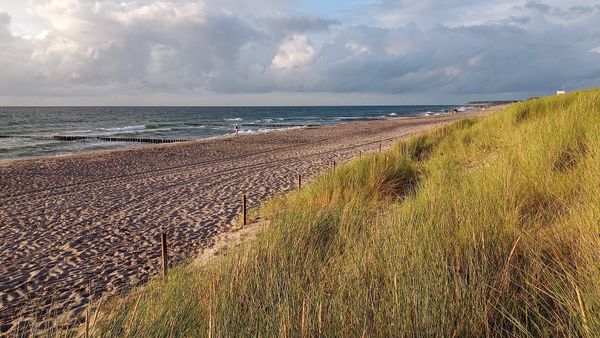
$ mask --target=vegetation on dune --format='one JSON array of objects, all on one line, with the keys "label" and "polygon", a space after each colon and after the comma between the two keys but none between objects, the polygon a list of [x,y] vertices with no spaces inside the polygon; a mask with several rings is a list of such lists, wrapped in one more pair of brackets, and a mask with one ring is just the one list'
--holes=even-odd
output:
[{"label": "vegetation on dune", "polygon": [[600,334],[600,90],[589,90],[568,95],[527,101],[486,117],[462,121],[407,140],[379,154],[367,156],[319,176],[300,191],[272,199],[259,212],[271,222],[256,241],[206,265],[179,267],[166,280],[158,279],[129,296],[112,302],[100,317],[94,333],[104,336],[295,336],[388,336],[392,335],[455,336],[587,336]]}]

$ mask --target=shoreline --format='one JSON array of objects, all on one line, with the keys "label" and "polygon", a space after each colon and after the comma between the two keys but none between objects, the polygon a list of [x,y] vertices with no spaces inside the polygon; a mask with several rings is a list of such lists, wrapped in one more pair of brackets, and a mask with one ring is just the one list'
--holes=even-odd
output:
[{"label": "shoreline", "polygon": [[0,164],[0,175],[5,178],[0,183],[0,223],[9,225],[0,229],[0,238],[6,239],[0,244],[0,274],[7,277],[0,282],[0,324],[8,330],[15,330],[20,312],[25,319],[41,312],[64,313],[65,318],[77,318],[88,302],[91,295],[96,300],[102,295],[117,294],[144,283],[160,270],[160,233],[166,231],[169,235],[171,258],[175,263],[195,257],[212,244],[217,236],[228,231],[234,218],[239,214],[241,194],[248,193],[250,207],[255,207],[275,194],[293,189],[295,176],[301,172],[304,180],[330,168],[333,160],[340,165],[355,158],[358,151],[365,153],[376,152],[380,144],[387,146],[403,138],[456,120],[492,113],[501,107],[428,117],[401,117],[393,120],[360,122],[227,137],[217,139],[109,150],[42,159],[17,160]]},{"label": "shoreline", "polygon": [[[124,146],[107,149],[86,150],[63,154],[44,156],[36,156],[30,157],[0,160],[0,167],[24,161],[33,161],[82,156],[96,156],[114,152],[134,150],[142,148],[163,147],[167,145],[186,143],[204,142],[229,138],[237,136],[234,134],[224,134],[222,135],[210,136],[205,138],[191,139],[184,142],[176,142],[167,144],[137,143],[128,142],[129,144]],[[396,116],[384,119],[372,119],[342,122],[331,124],[299,126],[269,129],[248,133],[241,132],[238,137],[246,137],[256,135],[275,133],[301,129],[309,129],[331,127],[341,125],[367,123],[378,121],[392,121],[408,119],[436,118],[450,116],[453,114],[460,114],[484,111],[480,108],[475,108],[471,110],[455,113],[435,113],[439,115],[427,115],[423,114],[407,116]],[[492,109],[497,106],[492,106],[487,109]]]}]

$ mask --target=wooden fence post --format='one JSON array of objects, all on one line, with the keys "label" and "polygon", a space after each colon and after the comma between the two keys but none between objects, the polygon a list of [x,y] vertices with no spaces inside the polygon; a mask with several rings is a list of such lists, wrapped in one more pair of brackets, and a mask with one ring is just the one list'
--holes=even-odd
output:
[{"label": "wooden fence post", "polygon": [[163,275],[163,277],[167,278],[168,268],[168,255],[167,238],[166,233],[163,232],[161,235],[162,261]]},{"label": "wooden fence post", "polygon": [[359,150],[359,159],[362,158],[362,150]]},{"label": "wooden fence post", "polygon": [[85,329],[84,336],[85,338],[89,338],[90,337],[89,333],[90,325],[90,304],[88,304],[85,311]]},{"label": "wooden fence post", "polygon": [[90,319],[91,321],[90,314],[90,308],[92,304],[92,296],[91,281],[88,280],[88,303],[86,307],[85,314],[85,332],[84,336],[85,338],[89,338],[90,336]]},{"label": "wooden fence post", "polygon": [[302,179],[301,174],[298,174],[298,182],[297,180],[298,186],[298,190],[301,190],[302,183]]},{"label": "wooden fence post", "polygon": [[382,143],[380,143],[379,146],[379,152],[383,151],[382,150]]},{"label": "wooden fence post", "polygon": [[336,167],[336,161],[333,161],[333,170],[335,173]]},{"label": "wooden fence post", "polygon": [[243,226],[244,228],[247,224],[247,197],[245,193],[243,196]]}]

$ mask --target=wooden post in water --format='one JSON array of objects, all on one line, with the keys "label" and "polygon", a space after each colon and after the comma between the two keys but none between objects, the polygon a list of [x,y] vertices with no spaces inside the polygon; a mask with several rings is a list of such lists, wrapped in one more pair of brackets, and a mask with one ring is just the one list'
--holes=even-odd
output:
[{"label": "wooden post in water", "polygon": [[167,238],[166,233],[163,232],[161,235],[162,261],[163,275],[163,277],[167,278],[168,268],[168,255]]},{"label": "wooden post in water", "polygon": [[243,226],[244,228],[247,224],[247,197],[244,193],[243,198]]},{"label": "wooden post in water", "polygon": [[298,186],[298,190],[300,190],[302,185],[302,179],[301,174],[298,174],[298,182],[297,180]]}]

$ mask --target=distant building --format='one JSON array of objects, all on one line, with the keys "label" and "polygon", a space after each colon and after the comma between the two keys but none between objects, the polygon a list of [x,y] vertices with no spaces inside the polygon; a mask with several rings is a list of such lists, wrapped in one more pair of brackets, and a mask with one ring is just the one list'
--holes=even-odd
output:
[{"label": "distant building", "polygon": [[556,95],[562,95],[566,94],[566,91],[564,90],[560,90],[556,92]]}]

